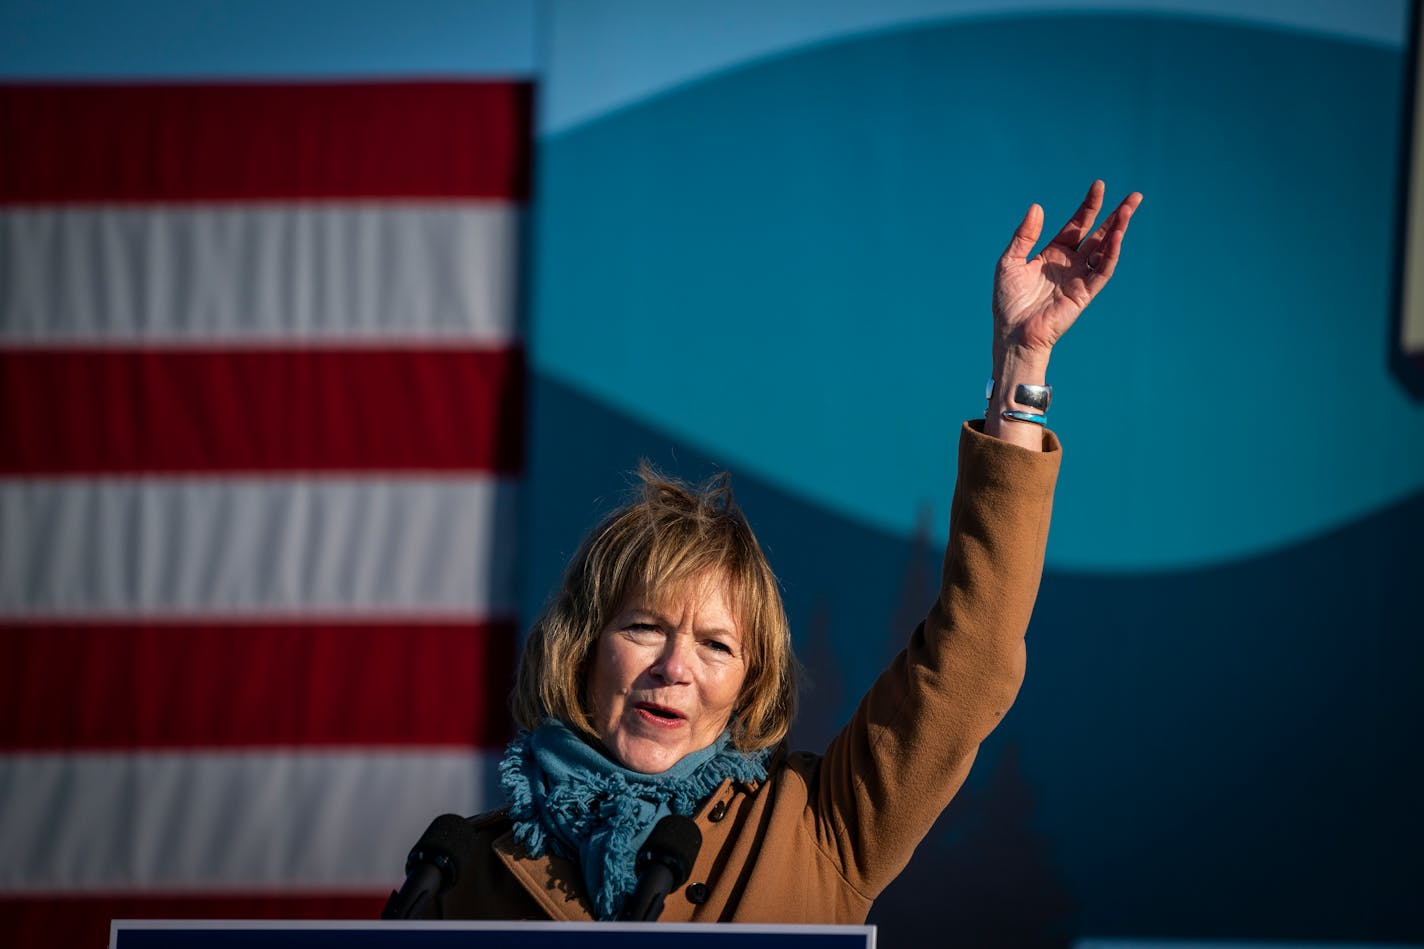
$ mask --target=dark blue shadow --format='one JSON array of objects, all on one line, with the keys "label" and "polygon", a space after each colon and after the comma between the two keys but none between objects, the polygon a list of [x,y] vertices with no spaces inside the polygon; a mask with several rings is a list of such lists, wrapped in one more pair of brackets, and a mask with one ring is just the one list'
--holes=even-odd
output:
[{"label": "dark blue shadow", "polygon": [[[1423,495],[1333,533],[1271,555],[1212,570],[1144,576],[1046,575],[1029,638],[1029,677],[1015,709],[985,747],[969,783],[871,914],[888,945],[953,942],[977,946],[1054,946],[1080,935],[1406,940],[1424,938],[1417,900],[1424,827],[1414,802],[1421,781],[1420,590]],[[812,680],[793,739],[802,748],[822,745],[918,620],[934,593],[940,554],[915,537],[894,537],[841,518],[772,485],[733,470],[736,491],[783,583],[798,650]],[[524,612],[532,617],[585,528],[621,499],[640,457],[691,480],[719,469],[712,459],[537,373],[532,380],[533,431],[527,489]],[[951,473],[947,471],[940,511],[947,511]]]}]

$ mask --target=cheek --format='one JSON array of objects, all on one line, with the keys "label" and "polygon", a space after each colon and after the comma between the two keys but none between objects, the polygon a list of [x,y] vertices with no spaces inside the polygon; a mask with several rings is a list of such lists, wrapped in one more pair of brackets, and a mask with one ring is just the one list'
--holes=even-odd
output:
[{"label": "cheek", "polygon": [[631,683],[628,659],[624,651],[617,648],[617,644],[604,639],[597,646],[589,674],[590,704],[595,715],[606,715],[613,712],[620,698],[628,689]]},{"label": "cheek", "polygon": [[738,668],[726,670],[724,675],[719,676],[712,691],[712,704],[718,712],[730,716],[736,709],[740,703],[744,686],[747,678],[743,669]]},{"label": "cheek", "polygon": [[610,680],[608,659],[604,646],[601,642],[595,649],[588,667],[588,672],[585,680],[586,684],[588,705],[593,716],[596,720],[605,713],[612,698],[612,691],[609,685]]}]

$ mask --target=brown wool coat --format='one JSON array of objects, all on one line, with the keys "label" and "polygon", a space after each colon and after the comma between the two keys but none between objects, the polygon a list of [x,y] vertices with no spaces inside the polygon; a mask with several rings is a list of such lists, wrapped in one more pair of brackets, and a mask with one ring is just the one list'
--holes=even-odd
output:
[{"label": "brown wool coat", "polygon": [[[1024,676],[1024,638],[1039,584],[1060,454],[1056,438],[1045,432],[1045,453],[1029,452],[980,434],[981,423],[967,423],[961,432],[958,476],[939,598],[904,649],[875,682],[853,716],[823,755],[796,753],[774,755],[768,779],[758,786],[726,781],[694,816],[704,839],[687,886],[669,896],[661,920],[679,922],[863,923],[876,896],[904,869],[920,841],[963,783],[979,746],[1009,708]],[[576,863],[556,857],[528,858],[514,843],[509,819],[500,810],[476,818],[478,847],[462,861],[460,878],[431,911],[434,918],[589,920],[591,913]]]}]

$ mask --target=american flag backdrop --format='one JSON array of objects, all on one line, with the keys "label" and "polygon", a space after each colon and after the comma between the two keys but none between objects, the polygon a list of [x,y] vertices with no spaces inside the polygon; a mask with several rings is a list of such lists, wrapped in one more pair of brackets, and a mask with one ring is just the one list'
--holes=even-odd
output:
[{"label": "american flag backdrop", "polygon": [[516,645],[514,551],[523,426],[524,361],[519,322],[520,232],[529,189],[531,85],[523,81],[0,85],[0,636],[0,945],[103,945],[110,917],[374,917],[399,875],[406,850],[435,813],[479,810],[509,724],[505,704]]}]

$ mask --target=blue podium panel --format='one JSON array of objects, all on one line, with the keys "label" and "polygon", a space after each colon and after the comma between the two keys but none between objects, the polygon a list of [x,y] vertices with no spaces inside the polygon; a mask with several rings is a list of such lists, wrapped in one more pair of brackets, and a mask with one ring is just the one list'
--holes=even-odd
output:
[{"label": "blue podium panel", "polygon": [[253,921],[168,920],[115,920],[111,925],[109,949],[353,949],[465,949],[469,947],[516,946],[531,949],[664,949],[670,937],[675,937],[681,949],[875,949],[875,926],[716,924],[497,922]]}]

